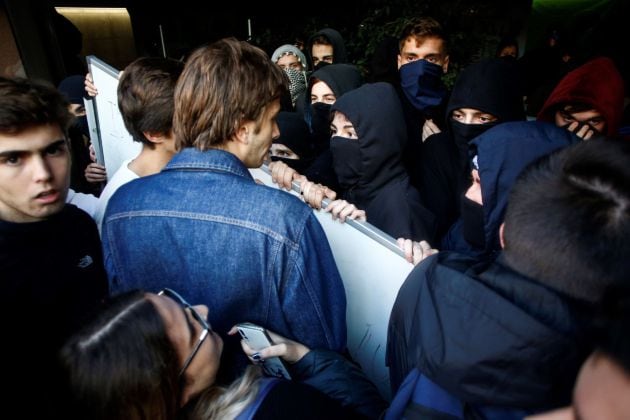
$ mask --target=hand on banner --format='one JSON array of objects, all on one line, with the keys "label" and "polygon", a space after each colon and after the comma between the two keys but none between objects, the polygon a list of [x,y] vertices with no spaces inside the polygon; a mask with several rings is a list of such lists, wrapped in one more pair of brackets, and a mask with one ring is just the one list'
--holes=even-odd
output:
[{"label": "hand on banner", "polygon": [[271,171],[272,181],[288,191],[290,191],[294,180],[300,182],[305,181],[306,177],[300,174],[292,168],[283,162],[279,161],[269,163],[269,168]]},{"label": "hand on banner", "polygon": [[404,252],[406,260],[412,264],[416,265],[423,260],[429,256],[435,254],[439,252],[439,250],[431,248],[430,244],[426,241],[422,241],[418,242],[410,240],[411,239],[398,238],[397,242],[399,246]]},{"label": "hand on banner", "polygon": [[362,221],[366,221],[366,212],[357,208],[354,204],[349,203],[344,200],[335,200],[328,204],[328,206],[323,210],[326,212],[330,212],[332,216],[333,220],[338,220],[342,223],[344,223],[346,219],[349,219]]},{"label": "hand on banner", "polygon": [[85,167],[85,178],[90,182],[94,183],[103,182],[107,181],[107,172],[104,166],[97,163],[91,163]]},{"label": "hand on banner", "polygon": [[434,134],[440,133],[441,131],[437,125],[431,120],[427,119],[424,124],[422,130],[422,140],[423,142],[430,136]]},{"label": "hand on banner", "polygon": [[87,72],[84,83],[85,87],[85,90],[90,97],[94,97],[97,96],[98,92],[97,88],[94,84],[93,79],[91,73]]},{"label": "hand on banner", "polygon": [[336,192],[325,186],[307,180],[305,176],[300,182],[300,192],[305,202],[311,207],[315,209],[321,209],[323,199],[335,200],[336,196]]}]

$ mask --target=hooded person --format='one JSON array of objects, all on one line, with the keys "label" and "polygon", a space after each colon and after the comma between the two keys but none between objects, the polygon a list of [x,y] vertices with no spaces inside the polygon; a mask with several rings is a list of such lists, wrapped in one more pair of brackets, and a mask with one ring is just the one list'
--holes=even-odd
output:
[{"label": "hooded person", "polygon": [[[427,258],[417,265],[402,285],[392,309],[388,332],[386,359],[394,391],[407,374],[418,373],[424,378],[422,392],[414,395],[414,412],[420,418],[459,418],[522,419],[525,415],[563,406],[570,403],[573,385],[581,364],[591,352],[592,346],[587,328],[606,289],[615,282],[627,283],[630,224],[628,204],[630,197],[629,142],[606,140],[599,142],[579,142],[544,156],[541,149],[538,159],[522,172],[512,189],[502,234],[503,252],[491,261],[481,262],[454,252],[440,252]],[[566,131],[545,123],[519,122],[503,124],[486,133],[511,135],[507,128],[521,127],[508,141],[494,140],[502,152],[494,156],[505,163],[527,152],[529,160],[535,157],[527,149],[540,150],[539,144],[551,143],[548,133]],[[423,417],[429,408],[452,415],[442,416],[435,412]],[[495,192],[485,191],[484,200]]]},{"label": "hooded person", "polygon": [[[306,48],[309,67],[316,71],[323,66],[330,64],[349,63],[346,51],[344,39],[337,30],[330,28],[325,28],[310,36],[307,41]],[[313,51],[320,49],[322,51]]]},{"label": "hooded person", "polygon": [[294,109],[297,101],[303,94],[306,89],[307,77],[309,67],[305,56],[300,49],[290,44],[284,44],[276,49],[272,55],[271,60],[280,66],[287,75],[289,82],[289,92],[291,99],[291,109]]},{"label": "hooded person", "polygon": [[75,191],[84,193],[97,194],[101,186],[92,184],[85,178],[85,169],[91,162],[89,148],[90,139],[86,113],[84,103],[85,92],[83,75],[73,75],[63,79],[58,86],[57,90],[64,95],[70,104],[69,110],[75,117],[73,122],[68,131],[68,135],[71,143],[71,152],[72,156],[71,169],[71,188]]},{"label": "hooded person", "polygon": [[[456,251],[477,258],[492,258],[501,248],[499,238],[499,228],[504,218],[509,193],[518,176],[526,166],[535,160],[554,151],[578,142],[578,138],[565,130],[559,129],[551,124],[532,121],[528,122],[511,122],[500,124],[472,140],[474,155],[472,159],[472,184],[460,197],[460,217],[452,226],[442,242],[442,250]],[[479,200],[475,201],[473,197],[476,191]]]},{"label": "hooded person", "polygon": [[334,115],[331,148],[334,169],[343,190],[342,195],[345,200],[354,204],[359,208],[365,210],[368,222],[394,237],[414,238],[418,241],[432,239],[434,232],[434,216],[423,207],[418,192],[410,185],[409,178],[402,162],[402,154],[407,141],[405,126],[400,103],[394,88],[387,83],[366,84],[345,94],[332,105]]},{"label": "hooded person", "polygon": [[360,71],[356,66],[349,64],[332,64],[315,71],[310,77],[304,101],[303,114],[311,134],[312,148],[316,160],[306,174],[309,180],[323,184],[336,191],[340,187],[332,167],[332,158],[329,151],[331,133],[330,129],[331,117],[331,106],[337,99],[347,92],[359,87],[363,82]]},{"label": "hooded person", "polygon": [[[624,82],[612,59],[605,57],[599,57],[588,62],[570,72],[558,83],[545,102],[537,116],[538,120],[552,122],[559,126],[568,127],[574,122],[589,125],[595,135],[599,134],[609,137],[617,137],[623,114],[624,100]],[[579,127],[572,131],[579,135]]]},{"label": "hooded person", "polygon": [[[356,66],[349,64],[333,64],[324,67],[312,73],[309,79],[304,102],[304,118],[308,125],[313,136],[315,152],[320,153],[328,149],[328,145],[330,137],[330,115],[332,103],[345,93],[358,87],[363,83],[362,77],[359,70]],[[313,86],[319,82],[324,82],[332,92],[334,97],[329,100],[323,101],[319,98],[315,98],[313,94]]]},{"label": "hooded person", "polygon": [[302,117],[296,113],[280,111],[276,119],[280,133],[279,137],[274,139],[270,151],[272,161],[281,161],[283,162],[301,174],[305,174],[314,159],[311,148],[310,135],[308,128]]},{"label": "hooded person", "polygon": [[422,145],[421,158],[414,171],[423,200],[438,219],[438,237],[443,237],[459,215],[459,203],[461,194],[470,184],[470,144],[473,139],[500,123],[511,121],[523,121],[525,117],[521,91],[522,87],[519,68],[517,62],[494,58],[490,58],[471,64],[461,72],[453,88],[446,110],[446,129],[427,138]]}]

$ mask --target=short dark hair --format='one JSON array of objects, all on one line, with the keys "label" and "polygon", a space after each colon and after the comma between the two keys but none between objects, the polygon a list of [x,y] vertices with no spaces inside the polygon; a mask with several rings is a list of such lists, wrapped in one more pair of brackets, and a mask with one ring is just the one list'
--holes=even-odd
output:
[{"label": "short dark hair", "polygon": [[399,50],[401,51],[407,39],[411,37],[415,39],[417,44],[421,44],[428,38],[437,38],[443,41],[445,55],[448,54],[448,42],[446,34],[441,24],[431,17],[417,17],[411,19],[403,29],[399,41]]},{"label": "short dark hair", "polygon": [[176,88],[175,97],[174,130],[177,148],[194,147],[200,150],[206,150],[220,145],[231,139],[240,125],[246,121],[257,121],[270,103],[288,91],[287,79],[283,70],[273,62],[264,51],[259,48],[234,38],[227,38],[195,50],[189,58]]},{"label": "short dark hair", "polygon": [[65,98],[54,86],[43,81],[15,78],[11,79],[0,77],[0,134],[11,135],[18,134],[25,130],[41,125],[54,124],[58,125],[65,134],[73,120],[73,116],[69,111],[69,103]]},{"label": "short dark hair", "polygon": [[312,38],[311,43],[311,45],[334,45],[330,39],[326,36],[322,34],[321,34]]},{"label": "short dark hair", "polygon": [[571,297],[585,301],[596,302],[600,300],[605,289],[610,283],[626,281],[630,270],[630,167],[630,142],[610,140],[598,140],[579,143],[545,157],[533,164],[521,174],[511,192],[505,217],[505,256],[509,265],[517,271]]},{"label": "short dark hair", "polygon": [[134,61],[126,67],[120,79],[117,92],[118,96],[118,104],[125,126],[134,140],[152,146],[153,144],[144,136],[143,132],[167,135],[171,133],[174,108],[174,92],[176,83],[184,67],[183,63],[171,59],[161,58],[143,57]]}]

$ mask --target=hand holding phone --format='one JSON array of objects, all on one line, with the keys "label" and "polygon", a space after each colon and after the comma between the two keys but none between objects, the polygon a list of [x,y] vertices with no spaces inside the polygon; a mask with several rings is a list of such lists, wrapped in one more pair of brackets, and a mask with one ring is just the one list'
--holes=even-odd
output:
[{"label": "hand holding phone", "polygon": [[[255,351],[259,351],[274,344],[268,333],[263,327],[250,323],[241,323],[236,325],[236,327],[243,340],[245,340],[249,347]],[[278,357],[272,357],[265,359],[262,364],[261,363],[265,375],[283,378],[290,380],[292,378],[282,360]]]}]

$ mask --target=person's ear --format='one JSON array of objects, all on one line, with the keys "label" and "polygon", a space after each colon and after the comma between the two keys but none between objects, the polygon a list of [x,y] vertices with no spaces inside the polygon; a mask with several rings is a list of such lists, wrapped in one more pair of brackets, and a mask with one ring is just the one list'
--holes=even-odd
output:
[{"label": "person's ear", "polygon": [[397,63],[398,69],[400,69],[402,65],[402,57],[399,53],[397,56]]},{"label": "person's ear", "polygon": [[449,60],[450,57],[447,55],[444,60],[442,67],[443,69],[443,73],[446,74],[448,70]]},{"label": "person's ear", "polygon": [[248,124],[247,123],[243,123],[237,129],[235,137],[237,141],[243,144],[249,144],[249,136],[250,128]]},{"label": "person's ear", "polygon": [[499,239],[501,248],[503,249],[505,248],[504,233],[504,227],[505,223],[501,223],[500,227],[499,228]]},{"label": "person's ear", "polygon": [[143,131],[142,133],[145,138],[152,143],[157,144],[163,143],[165,140],[165,136],[161,133],[157,133],[153,132]]}]

